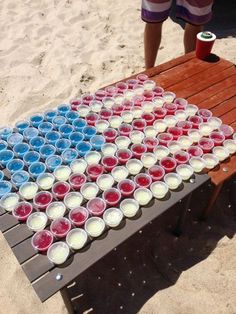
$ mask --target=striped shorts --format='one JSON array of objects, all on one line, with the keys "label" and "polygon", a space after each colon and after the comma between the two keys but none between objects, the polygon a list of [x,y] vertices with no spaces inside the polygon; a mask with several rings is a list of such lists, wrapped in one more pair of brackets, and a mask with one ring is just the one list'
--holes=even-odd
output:
[{"label": "striped shorts", "polygon": [[[207,23],[211,18],[212,14],[212,10],[213,0],[176,0],[176,17],[180,18],[189,23],[195,25],[203,25]],[[172,4],[172,0],[142,0],[142,7],[141,14],[142,20],[149,23],[153,23],[162,22],[168,18]]]}]

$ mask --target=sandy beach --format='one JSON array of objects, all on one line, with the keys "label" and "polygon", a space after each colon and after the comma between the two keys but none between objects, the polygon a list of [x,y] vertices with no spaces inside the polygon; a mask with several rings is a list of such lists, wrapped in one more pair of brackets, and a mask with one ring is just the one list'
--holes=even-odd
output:
[{"label": "sandy beach", "polygon": [[[143,23],[140,18],[140,1],[118,2],[105,0],[95,1],[56,0],[52,1],[25,0],[21,1],[2,0],[0,4],[0,106],[1,112],[0,125],[14,125],[16,121],[26,118],[32,113],[40,112],[66,102],[86,92],[93,92],[102,87],[141,71],[144,69],[143,48]],[[142,314],[196,314],[200,313],[211,314],[236,314],[236,299],[235,295],[236,279],[236,262],[235,258],[236,240],[234,233],[236,229],[235,216],[228,204],[228,200],[218,203],[216,214],[207,222],[197,228],[193,236],[189,229],[181,240],[183,245],[182,249],[200,246],[203,251],[211,246],[210,254],[203,255],[200,261],[183,270],[176,281],[152,295],[137,311]],[[0,235],[0,314],[26,314],[67,313],[59,293],[42,304],[33,289],[2,235]],[[214,20],[209,25],[209,29],[216,32],[218,38],[214,46],[214,53],[236,63],[236,26],[232,24],[230,18],[235,7],[232,0],[227,12],[222,14],[223,24],[220,18],[222,1],[219,1]],[[171,18],[164,23],[163,38],[158,56],[157,65],[183,54],[182,36],[183,30],[179,24],[174,23]],[[217,212],[221,212],[222,220],[218,219]],[[120,313],[131,313],[124,310]]]}]

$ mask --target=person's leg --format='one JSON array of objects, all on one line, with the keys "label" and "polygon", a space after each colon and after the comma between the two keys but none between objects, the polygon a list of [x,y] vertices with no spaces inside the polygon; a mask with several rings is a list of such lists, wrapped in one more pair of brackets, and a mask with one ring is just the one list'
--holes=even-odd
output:
[{"label": "person's leg", "polygon": [[184,39],[184,43],[185,53],[188,53],[195,50],[196,40],[197,33],[201,32],[203,30],[203,26],[201,25],[194,25],[187,23],[185,24]]},{"label": "person's leg", "polygon": [[160,23],[146,23],[145,29],[144,32],[144,47],[145,61],[145,65],[146,69],[153,67],[155,63],[157,55],[161,40],[162,26],[162,22]]}]

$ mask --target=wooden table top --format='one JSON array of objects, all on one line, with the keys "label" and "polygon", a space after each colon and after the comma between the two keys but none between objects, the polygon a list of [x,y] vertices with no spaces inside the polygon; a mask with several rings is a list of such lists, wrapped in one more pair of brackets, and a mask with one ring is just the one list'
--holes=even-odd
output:
[{"label": "wooden table top", "polygon": [[[209,180],[209,176],[205,174],[195,176],[195,183],[184,183],[180,191],[170,193],[165,202],[156,200],[147,208],[143,208],[142,213],[138,219],[132,220],[126,219],[121,230],[109,230],[99,239],[90,243],[83,251],[71,256],[67,263],[61,267],[56,267],[48,261],[47,257],[36,252],[31,245],[31,240],[33,233],[27,228],[25,224],[21,224],[11,215],[0,209],[0,229],[12,250],[22,267],[40,299],[44,301],[68,284],[75,278],[113,249],[148,223],[156,218],[161,214],[197,188]],[[236,108],[234,104],[236,100],[236,72],[235,67],[232,63],[222,59],[215,62],[207,62],[196,59],[194,53],[190,53],[144,72],[159,85],[168,90],[175,92],[177,96],[187,98],[189,102],[197,105],[201,108],[208,108],[212,110],[213,114],[221,118],[224,122],[236,127]],[[236,156],[225,162],[217,169],[208,173],[215,184],[219,184],[233,174],[235,170]],[[223,167],[227,167],[228,171],[223,171]]]}]

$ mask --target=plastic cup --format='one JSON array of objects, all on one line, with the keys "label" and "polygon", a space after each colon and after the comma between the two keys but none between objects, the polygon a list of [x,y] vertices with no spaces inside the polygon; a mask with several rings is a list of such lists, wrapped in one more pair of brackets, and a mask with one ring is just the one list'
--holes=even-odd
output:
[{"label": "plastic cup", "polygon": [[121,117],[124,123],[131,123],[133,121],[134,117],[133,113],[132,112],[132,111],[125,110],[121,113]]},{"label": "plastic cup", "polygon": [[171,127],[169,128],[168,128],[167,132],[173,136],[173,140],[178,140],[179,137],[183,135],[183,133],[182,128],[178,127]]},{"label": "plastic cup", "polygon": [[86,181],[86,176],[84,174],[76,173],[74,174],[72,174],[69,179],[69,182],[73,190],[78,191],[79,191],[81,187]]},{"label": "plastic cup", "polygon": [[45,163],[47,167],[50,171],[54,171],[55,168],[62,164],[62,159],[61,157],[57,155],[53,155],[53,156],[48,157],[45,162]]},{"label": "plastic cup", "polygon": [[59,152],[57,153],[61,153],[67,149],[70,148],[71,144],[71,141],[68,139],[60,138],[62,139],[58,139],[55,144],[56,150]]},{"label": "plastic cup", "polygon": [[169,173],[174,171],[177,165],[177,163],[175,159],[170,157],[165,157],[160,160],[160,166],[162,166],[165,171],[165,173]]},{"label": "plastic cup", "polygon": [[14,152],[17,157],[22,158],[23,158],[26,153],[28,153],[28,152],[30,148],[28,144],[26,143],[18,143],[20,144],[16,144],[13,149]]},{"label": "plastic cup", "polygon": [[83,104],[81,105],[79,105],[77,109],[77,111],[80,117],[85,118],[90,111],[90,109],[89,105]]},{"label": "plastic cup", "polygon": [[181,149],[187,150],[191,145],[192,147],[193,141],[190,137],[186,136],[182,135],[184,136],[181,136],[178,140],[179,143],[181,147]]},{"label": "plastic cup", "polygon": [[107,92],[104,90],[99,90],[95,92],[95,99],[102,101],[103,98],[107,96]]},{"label": "plastic cup", "polygon": [[208,153],[211,152],[214,146],[214,142],[213,140],[209,138],[204,137],[200,139],[198,143],[198,146],[202,149],[204,153]]},{"label": "plastic cup", "polygon": [[80,157],[82,157],[86,155],[92,148],[91,144],[88,142],[83,141],[79,143],[76,146],[76,148]]},{"label": "plastic cup", "polygon": [[124,136],[119,136],[115,139],[115,143],[119,150],[120,149],[127,149],[129,146],[131,142],[131,141],[128,137]]},{"label": "plastic cup", "polygon": [[22,143],[23,139],[23,135],[19,133],[12,133],[7,139],[7,143],[11,146],[13,147],[14,146],[17,144]]},{"label": "plastic cup", "polygon": [[112,155],[113,156],[117,150],[117,146],[115,144],[111,143],[107,143],[103,145],[101,149],[102,152],[104,156],[108,156]]},{"label": "plastic cup", "polygon": [[186,110],[176,110],[175,112],[175,116],[179,122],[184,122],[187,118],[188,117],[186,112],[184,111]]},{"label": "plastic cup", "polygon": [[168,133],[162,133],[158,135],[159,144],[163,146],[167,146],[169,142],[173,140],[174,138],[172,134]]},{"label": "plastic cup", "polygon": [[131,100],[124,99],[122,102],[122,106],[124,107],[124,110],[129,110],[130,112],[133,106],[134,106],[134,102]]},{"label": "plastic cup", "polygon": [[82,103],[86,105],[89,105],[91,101],[93,101],[95,97],[94,96],[94,95],[87,93],[88,94],[83,94],[81,98],[82,99]]},{"label": "plastic cup", "polygon": [[8,143],[6,141],[2,140],[0,140],[0,151],[6,150],[8,146]]},{"label": "plastic cup", "polygon": [[173,156],[177,163],[178,164],[185,164],[189,161],[190,157],[189,153],[188,153],[184,151],[180,150],[181,151],[177,151],[174,155],[175,156]]},{"label": "plastic cup", "polygon": [[156,155],[157,159],[157,160],[161,160],[161,159],[166,157],[168,156],[170,152],[169,148],[166,148],[168,147],[161,145],[159,145],[155,147],[153,153]]},{"label": "plastic cup", "polygon": [[163,93],[162,96],[164,99],[166,103],[172,103],[176,97],[176,96],[173,92],[167,91]]},{"label": "plastic cup", "polygon": [[73,250],[77,250],[82,249],[85,245],[87,241],[88,237],[87,232],[80,228],[77,228],[72,230],[67,234],[66,238],[66,242],[69,247]]},{"label": "plastic cup", "polygon": [[135,216],[139,210],[139,204],[136,200],[127,198],[122,201],[120,205],[120,209],[125,217],[126,217],[130,218]]},{"label": "plastic cup", "polygon": [[74,99],[71,99],[70,102],[71,108],[72,110],[77,111],[77,107],[82,103],[81,99],[76,99],[78,98]]},{"label": "plastic cup", "polygon": [[46,191],[41,191],[36,194],[33,199],[33,203],[36,208],[42,211],[45,211],[48,205],[52,202],[53,198],[52,194],[50,192]]},{"label": "plastic cup", "polygon": [[207,122],[204,122],[199,125],[199,130],[202,136],[209,136],[213,130],[211,125]]},{"label": "plastic cup", "polygon": [[149,168],[153,166],[157,161],[157,158],[155,154],[153,153],[144,153],[141,157],[141,161],[143,165],[145,168]]},{"label": "plastic cup", "polygon": [[83,199],[82,195],[78,192],[69,192],[64,198],[64,203],[66,207],[70,210],[71,210],[80,206],[83,200]]},{"label": "plastic cup", "polygon": [[196,116],[194,115],[189,117],[189,122],[193,123],[192,124],[192,128],[197,129],[198,129],[201,123],[203,123],[203,118],[200,116]]},{"label": "plastic cup", "polygon": [[[115,104],[116,100],[115,98],[111,97],[105,97],[102,102],[105,108],[107,109],[111,109],[114,104]],[[123,97],[118,95],[120,99],[119,102],[120,104],[123,100]]]},{"label": "plastic cup", "polygon": [[33,247],[36,251],[43,252],[47,251],[50,246],[53,242],[53,236],[51,232],[47,230],[42,230],[37,232],[36,232],[32,238],[31,243]]},{"label": "plastic cup", "polygon": [[147,152],[147,146],[144,144],[133,144],[131,147],[131,151],[134,157],[138,159],[141,159],[142,155]]},{"label": "plastic cup", "polygon": [[128,149],[119,149],[118,151],[117,149],[116,156],[117,157],[119,162],[121,165],[126,164],[126,163],[130,158],[131,160],[132,154],[132,152]]},{"label": "plastic cup", "polygon": [[55,198],[59,200],[65,199],[63,198],[65,197],[68,192],[69,194],[70,189],[70,185],[66,182],[64,181],[60,181],[55,183],[54,184],[52,188],[52,193]]},{"label": "plastic cup", "polygon": [[75,120],[80,117],[79,116],[78,112],[74,111],[68,111],[65,116],[69,123],[72,124],[74,120]]},{"label": "plastic cup", "polygon": [[197,34],[196,43],[196,57],[203,60],[207,58],[210,54],[214,43],[216,38],[215,34],[212,33],[208,31],[204,31],[206,32],[201,32]]},{"label": "plastic cup", "polygon": [[230,153],[229,153],[228,149],[224,148],[226,147],[216,146],[218,147],[214,147],[212,151],[215,156],[220,160],[218,161],[223,161],[228,158]]},{"label": "plastic cup", "polygon": [[14,153],[10,150],[4,150],[0,151],[0,163],[3,165],[1,166],[6,166],[12,159],[13,161]]},{"label": "plastic cup", "polygon": [[39,124],[38,129],[40,132],[40,133],[44,135],[53,130],[53,126],[52,123],[48,122],[43,122]]},{"label": "plastic cup", "polygon": [[69,213],[69,219],[71,222],[75,227],[79,227],[84,225],[89,216],[89,212],[88,211],[85,207],[79,206],[79,207],[72,209]]},{"label": "plastic cup", "polygon": [[22,222],[25,222],[29,216],[32,213],[33,209],[33,205],[28,202],[20,202],[13,208],[12,213],[14,217],[18,220]]},{"label": "plastic cup", "polygon": [[110,97],[114,95],[118,92],[118,89],[114,86],[109,86],[105,88],[105,90],[108,96],[110,96]]},{"label": "plastic cup", "polygon": [[40,175],[37,178],[36,182],[41,190],[47,190],[51,189],[53,184],[54,184],[55,178],[53,174],[49,173],[44,173]]},{"label": "plastic cup", "polygon": [[155,128],[154,126],[148,126],[144,129],[144,133],[146,137],[150,137],[155,138],[158,132]]},{"label": "plastic cup", "polygon": [[196,146],[190,146],[187,151],[191,158],[192,157],[201,157],[203,155],[203,151],[200,147]]},{"label": "plastic cup", "polygon": [[145,188],[139,188],[134,191],[134,198],[138,203],[139,205],[144,206],[148,204],[151,200],[153,196],[151,191],[149,189]]},{"label": "plastic cup", "polygon": [[144,81],[148,80],[148,76],[145,74],[141,73],[137,75],[136,78],[140,83],[144,83]]},{"label": "plastic cup", "polygon": [[181,128],[182,130],[183,135],[188,135],[188,131],[191,130],[193,124],[191,123],[193,122],[187,121],[180,121],[177,123],[177,127]]},{"label": "plastic cup", "polygon": [[81,186],[80,191],[83,196],[86,200],[88,200],[92,199],[96,197],[99,191],[99,189],[97,185],[94,183],[88,182],[86,183],[85,183]]},{"label": "plastic cup", "polygon": [[223,143],[225,139],[225,137],[223,133],[219,132],[215,132],[217,131],[213,132],[209,135],[209,137],[212,141],[213,139],[214,145],[215,146],[221,146]]},{"label": "plastic cup", "polygon": [[72,125],[68,124],[62,124],[64,125],[60,125],[58,131],[59,129],[59,131],[63,138],[69,138],[69,136],[73,133],[74,129]]},{"label": "plastic cup", "polygon": [[11,192],[12,186],[13,185],[9,182],[4,180],[0,182],[0,197],[2,197],[7,194]]},{"label": "plastic cup", "polygon": [[204,160],[202,159],[204,158],[198,157],[191,157],[189,161],[190,166],[193,168],[194,172],[200,172],[205,168],[206,164]]},{"label": "plastic cup", "polygon": [[94,237],[98,237],[102,234],[105,229],[105,223],[103,219],[99,217],[92,217],[88,219],[85,224],[85,230],[89,236]]},{"label": "plastic cup", "polygon": [[101,149],[101,148],[105,142],[105,138],[103,136],[99,135],[97,135],[93,136],[90,140],[90,144],[92,145],[92,148],[98,151],[102,150]]},{"label": "plastic cup", "polygon": [[92,181],[96,181],[99,175],[100,176],[104,171],[104,167],[100,164],[92,164],[88,166],[86,171],[89,177]]},{"label": "plastic cup", "polygon": [[[96,180],[96,183],[100,190],[103,191],[112,187],[114,183],[114,179],[112,175],[108,174],[102,174],[98,176]],[[115,167],[113,170],[116,169]]]},{"label": "plastic cup", "polygon": [[169,102],[165,103],[163,107],[167,110],[167,115],[174,115],[177,109],[177,104],[171,103],[167,103]]},{"label": "plastic cup", "polygon": [[177,174],[179,174],[183,181],[184,180],[189,180],[190,178],[193,174],[193,172],[194,172],[192,167],[188,165],[184,164],[183,164],[176,166],[176,170]]},{"label": "plastic cup", "polygon": [[32,200],[36,194],[38,190],[38,185],[36,183],[32,182],[27,182],[23,184],[22,184],[19,189],[19,193],[22,199],[28,200]]},{"label": "plastic cup", "polygon": [[83,174],[85,171],[87,167],[87,163],[84,159],[80,158],[80,159],[73,160],[70,165],[71,169],[74,174]]},{"label": "plastic cup", "polygon": [[69,149],[65,149],[62,153],[61,157],[62,157],[64,163],[69,164],[78,157],[78,153],[76,149],[72,148],[67,148]]},{"label": "plastic cup", "polygon": [[52,202],[47,206],[46,211],[47,217],[52,220],[54,220],[63,217],[66,211],[66,207],[64,203],[60,202]]},{"label": "plastic cup", "polygon": [[112,110],[107,108],[103,109],[102,109],[99,114],[100,114],[100,119],[105,120],[107,120],[108,121],[112,115]]},{"label": "plastic cup", "polygon": [[189,117],[193,116],[198,112],[198,108],[197,106],[192,104],[188,104],[186,107],[185,111]]},{"label": "plastic cup", "polygon": [[167,145],[168,148],[171,154],[173,154],[181,149],[181,147],[178,141],[174,140],[175,141],[170,141]]},{"label": "plastic cup", "polygon": [[[146,122],[146,126],[152,126],[155,120],[155,116],[151,113],[144,112],[141,117],[142,120],[143,118]],[[134,124],[135,126],[135,123]]]},{"label": "plastic cup", "polygon": [[45,140],[44,138],[40,136],[37,136],[33,138],[29,141],[29,144],[34,151],[39,151],[41,147],[45,144]]},{"label": "plastic cup", "polygon": [[0,203],[0,207],[5,210],[5,211],[10,212],[16,207],[19,201],[19,195],[15,193],[7,193],[1,198]]},{"label": "plastic cup", "polygon": [[59,165],[61,166],[56,167],[53,173],[54,173],[54,175],[56,179],[56,180],[61,181],[67,181],[69,178],[71,174],[71,168],[69,166],[63,165]]},{"label": "plastic cup", "polygon": [[169,189],[167,184],[161,181],[156,181],[151,184],[150,189],[154,197],[158,199],[163,199],[166,195],[168,193]]},{"label": "plastic cup", "polygon": [[69,246],[64,242],[63,242],[60,241],[53,244],[49,247],[47,252],[47,256],[50,262],[54,263],[52,264],[60,265],[64,263],[67,259],[70,253]]},{"label": "plastic cup", "polygon": [[46,171],[46,167],[44,163],[40,162],[36,162],[32,163],[29,167],[29,171],[28,169],[30,175],[34,178],[37,178],[38,176]]},{"label": "plastic cup", "polygon": [[220,118],[214,117],[212,115],[212,117],[208,119],[208,122],[211,126],[213,130],[215,130],[219,129],[222,124],[222,120]]},{"label": "plastic cup", "polygon": [[213,154],[204,154],[202,157],[202,158],[205,162],[206,168],[209,169],[213,169],[219,162],[219,161],[218,157]]},{"label": "plastic cup", "polygon": [[135,119],[137,119],[141,118],[143,111],[142,107],[138,106],[134,106],[131,110]]},{"label": "plastic cup", "polygon": [[114,156],[108,155],[110,156],[105,156],[103,157],[101,162],[105,170],[111,172],[109,171],[113,171],[111,170],[118,165],[118,158]]},{"label": "plastic cup", "polygon": [[[122,166],[118,166],[114,168],[113,168],[111,172],[112,177],[113,177],[116,182],[119,182],[127,178],[129,173],[128,169],[126,167]],[[129,163],[129,162],[130,161],[126,162]]]},{"label": "plastic cup", "polygon": [[103,199],[96,197],[88,201],[87,205],[87,209],[92,216],[101,216],[104,212],[106,208],[106,203]]},{"label": "plastic cup", "polygon": [[133,144],[138,144],[142,143],[142,142],[145,137],[144,133],[140,131],[136,130],[135,130],[131,132],[130,135],[130,139]]},{"label": "plastic cup", "polygon": [[132,122],[132,126],[134,130],[143,131],[144,129],[147,125],[146,120],[141,118],[142,119],[137,119]]},{"label": "plastic cup", "polygon": [[60,217],[52,221],[51,225],[50,226],[50,230],[54,237],[59,239],[60,238],[65,238],[69,231],[70,231],[71,227],[71,223],[68,219],[64,217]]},{"label": "plastic cup", "polygon": [[140,173],[141,169],[143,168],[143,164],[140,160],[133,158],[134,159],[130,159],[126,164],[126,169],[127,167],[128,171],[131,175],[135,175],[139,173]]},{"label": "plastic cup", "polygon": [[155,81],[149,79],[147,80],[146,80],[143,82],[144,90],[153,90],[154,89],[156,85]]},{"label": "plastic cup", "polygon": [[230,154],[234,154],[236,151],[236,144],[234,140],[229,139],[227,140],[226,140],[223,142],[223,146],[228,150]]},{"label": "plastic cup", "polygon": [[49,157],[50,156],[54,155],[56,151],[56,149],[53,145],[49,144],[45,144],[47,145],[43,145],[40,149],[39,152],[42,159],[45,159]]},{"label": "plastic cup", "polygon": [[198,130],[192,129],[188,131],[188,135],[191,140],[194,142],[192,143],[198,143],[198,142],[202,136],[200,132]]},{"label": "plastic cup", "polygon": [[88,165],[94,164],[98,164],[100,162],[101,158],[101,154],[99,152],[95,151],[91,151],[87,153],[84,158]]},{"label": "plastic cup", "polygon": [[172,115],[166,115],[164,119],[163,119],[167,125],[169,127],[173,127],[177,124],[178,120],[177,120],[176,116]]},{"label": "plastic cup", "polygon": [[98,133],[103,133],[109,126],[109,122],[105,120],[98,120],[95,124],[95,126],[97,130]]},{"label": "plastic cup", "polygon": [[129,124],[123,123],[119,126],[118,131],[119,131],[119,135],[124,136],[129,136],[133,129],[133,127]]},{"label": "plastic cup", "polygon": [[156,107],[153,111],[153,113],[156,119],[164,119],[165,115],[166,117],[167,111],[165,108],[160,107]]},{"label": "plastic cup", "polygon": [[152,101],[152,100],[154,97],[154,92],[150,90],[145,90],[143,94],[145,100],[148,101]]},{"label": "plastic cup", "polygon": [[103,137],[105,138],[105,141],[109,143],[114,142],[116,137],[117,137],[118,133],[116,130],[111,128],[107,128],[103,133]]},{"label": "plastic cup", "polygon": [[89,126],[95,126],[96,121],[98,121],[99,117],[99,115],[97,113],[91,112],[87,114],[85,118],[86,121]]},{"label": "plastic cup", "polygon": [[165,173],[165,172],[164,168],[158,165],[156,165],[152,166],[152,167],[148,169],[148,174],[150,177],[152,181],[159,181],[164,177]]},{"label": "plastic cup", "polygon": [[229,139],[232,138],[233,134],[234,134],[234,130],[231,126],[224,124],[222,124],[219,129],[224,135],[225,137],[225,139]]},{"label": "plastic cup", "polygon": [[171,190],[175,190],[179,187],[182,182],[182,179],[180,175],[176,173],[167,173],[164,177],[164,181]]},{"label": "plastic cup", "polygon": [[160,108],[164,105],[165,101],[165,99],[164,98],[160,96],[155,96],[157,97],[154,97],[152,101],[155,105],[156,109],[158,106]]},{"label": "plastic cup", "polygon": [[23,170],[24,166],[24,162],[20,159],[13,159],[7,163],[6,168],[11,174],[15,173],[15,172]]},{"label": "plastic cup", "polygon": [[134,177],[134,181],[137,187],[140,188],[138,187],[143,187],[148,188],[152,182],[152,181],[151,177],[147,174],[143,173],[141,173],[139,174]]},{"label": "plastic cup", "polygon": [[64,104],[62,104],[57,107],[57,108],[59,115],[63,116],[67,116],[66,115],[70,110],[70,108],[71,110],[70,105]]},{"label": "plastic cup", "polygon": [[119,226],[123,218],[123,214],[122,211],[117,208],[116,208],[113,207],[106,210],[103,215],[103,219],[105,222],[107,226],[114,228]]},{"label": "plastic cup", "polygon": [[22,134],[26,128],[27,129],[30,125],[30,122],[26,120],[24,120],[17,122],[15,125],[15,126],[18,132]]},{"label": "plastic cup", "polygon": [[148,152],[153,152],[155,147],[159,144],[159,142],[157,138],[149,137],[145,137],[143,141],[143,143],[146,147]]},{"label": "plastic cup", "polygon": [[84,135],[80,132],[73,132],[69,135],[69,139],[71,142],[71,146],[74,147],[79,143],[83,141],[84,137]]},{"label": "plastic cup", "polygon": [[57,110],[47,110],[46,112],[45,110],[44,116],[45,118],[48,122],[52,122],[53,118],[57,116]]},{"label": "plastic cup", "polygon": [[182,98],[176,98],[174,101],[175,104],[177,104],[177,109],[180,110],[185,110],[188,104],[188,101],[186,99]]},{"label": "plastic cup", "polygon": [[207,122],[209,118],[213,117],[212,116],[212,112],[210,110],[206,109],[199,109],[197,114],[203,119],[203,122]]},{"label": "plastic cup", "polygon": [[6,141],[9,136],[13,133],[13,128],[9,127],[1,127],[0,130],[0,137],[1,139]]},{"label": "plastic cup", "polygon": [[27,227],[31,230],[35,232],[37,232],[43,230],[46,226],[48,219],[47,215],[45,213],[41,212],[35,212],[31,214],[30,214],[27,219]]},{"label": "plastic cup", "polygon": [[156,120],[153,125],[153,126],[156,130],[158,133],[165,132],[166,128],[167,130],[167,125],[166,121],[161,119],[162,120]]},{"label": "plastic cup", "polygon": [[102,196],[103,200],[107,203],[108,206],[114,206],[118,205],[119,202],[121,198],[121,194],[119,190],[115,188],[110,188],[103,192]]},{"label": "plastic cup", "polygon": [[123,93],[125,100],[133,100],[134,96],[135,96],[135,92],[129,88],[128,90],[127,90]]},{"label": "plastic cup", "polygon": [[12,184],[16,186],[17,187],[19,187],[24,183],[29,181],[29,173],[23,170],[19,171],[17,171],[12,174],[11,179]]},{"label": "plastic cup", "polygon": [[83,135],[84,133],[84,138],[85,140],[89,140],[95,135],[97,131],[95,127],[91,126],[85,126],[82,130]]},{"label": "plastic cup", "polygon": [[86,127],[87,124],[85,120],[81,118],[76,118],[78,119],[74,120],[72,124],[75,130],[75,131],[80,132],[82,132],[83,128]]},{"label": "plastic cup", "polygon": [[61,136],[59,132],[55,131],[52,131],[48,132],[45,136],[45,138],[48,144],[49,144],[56,145],[54,144],[58,141],[56,140],[59,140]]},{"label": "plastic cup", "polygon": [[32,126],[37,128],[41,122],[43,122],[44,119],[44,115],[39,113],[35,114],[30,117],[30,122]]},{"label": "plastic cup", "polygon": [[117,117],[121,116],[122,113],[124,109],[124,106],[121,104],[114,104],[111,109],[113,113],[113,117],[112,115],[113,118],[114,116]]},{"label": "plastic cup", "polygon": [[132,195],[135,189],[135,184],[132,180],[128,179],[125,179],[119,182],[117,187],[123,197],[128,197]]},{"label": "plastic cup", "polygon": [[133,89],[136,84],[138,84],[139,81],[136,79],[130,79],[125,82],[128,84],[128,88],[131,89]]}]

